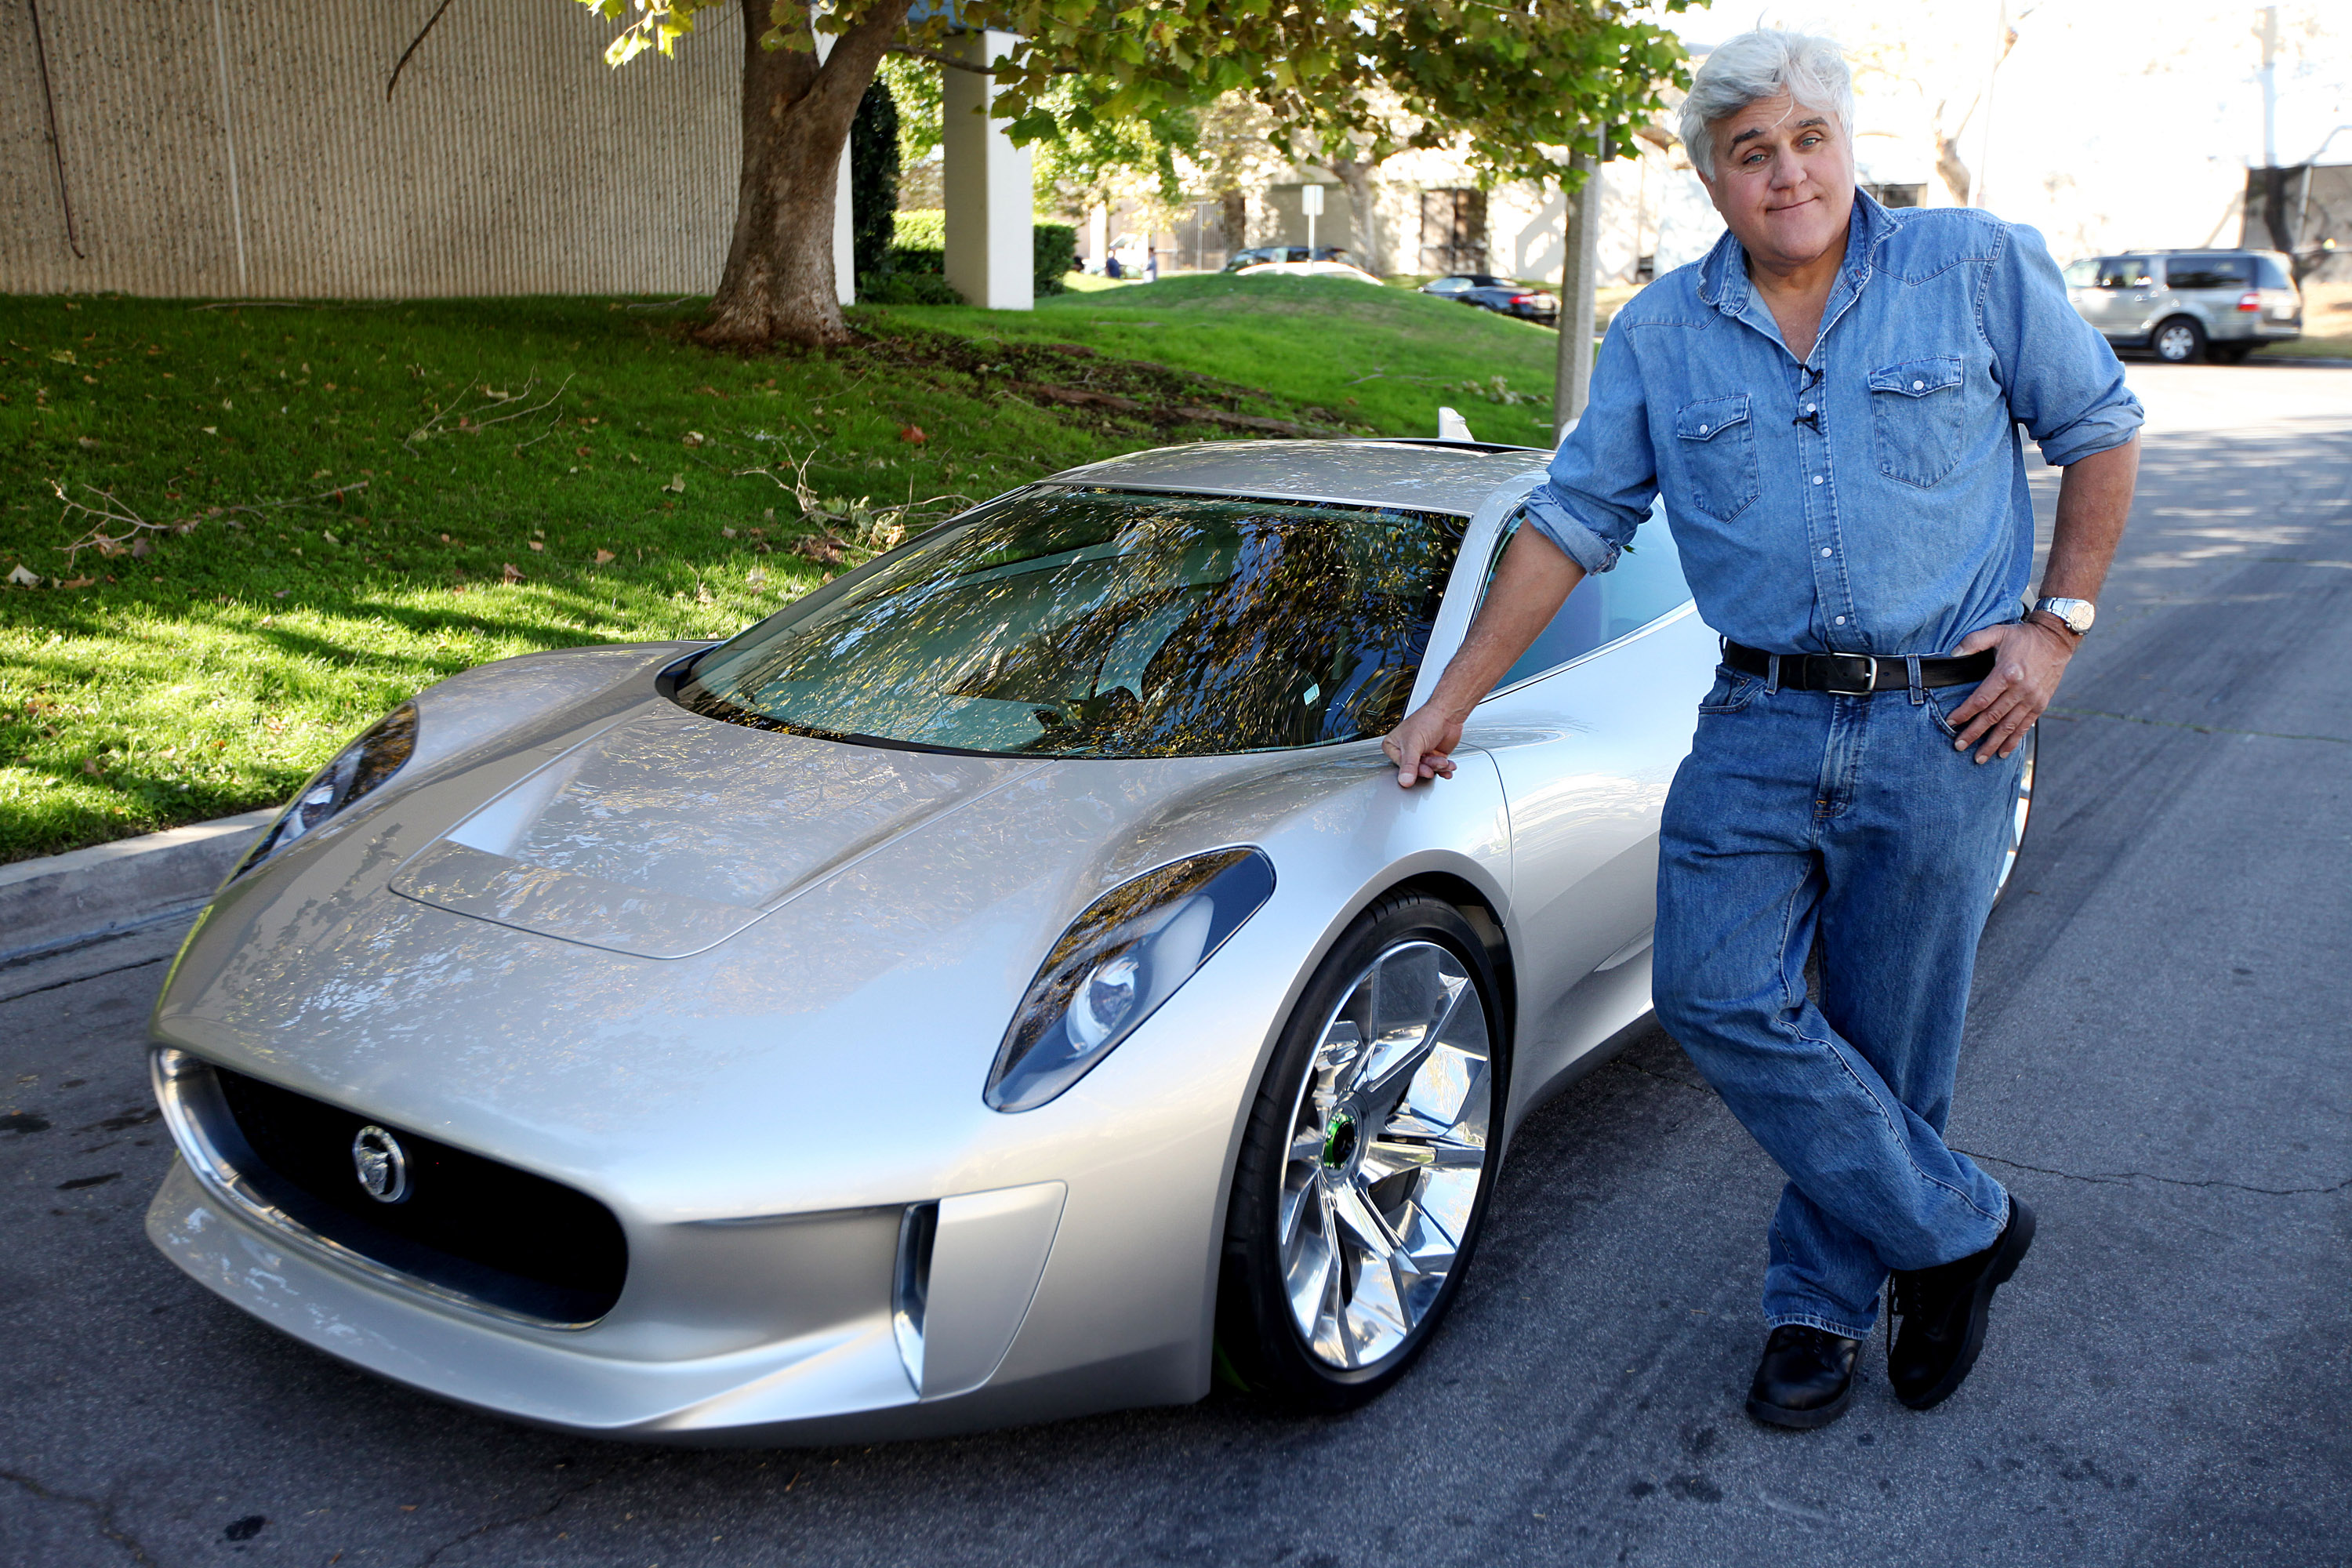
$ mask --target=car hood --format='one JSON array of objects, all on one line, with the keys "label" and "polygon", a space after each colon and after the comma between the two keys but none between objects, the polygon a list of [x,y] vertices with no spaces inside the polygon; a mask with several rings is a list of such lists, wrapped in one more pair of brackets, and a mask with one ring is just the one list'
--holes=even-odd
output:
[{"label": "car hood", "polygon": [[641,713],[580,744],[501,791],[437,837],[392,878],[392,891],[423,903],[530,931],[645,958],[682,958],[714,946],[883,846],[1045,765],[1036,762],[839,744],[731,726],[675,710]]}]

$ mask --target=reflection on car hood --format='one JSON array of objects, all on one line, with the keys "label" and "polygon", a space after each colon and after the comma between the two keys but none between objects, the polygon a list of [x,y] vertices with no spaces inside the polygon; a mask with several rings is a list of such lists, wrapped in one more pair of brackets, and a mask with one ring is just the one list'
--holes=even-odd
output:
[{"label": "reflection on car hood", "polygon": [[1042,765],[1036,762],[843,745],[721,725],[684,714],[648,713],[619,725],[550,763],[466,816],[400,870],[392,890],[421,902],[545,935],[650,958],[681,958],[726,940],[793,896],[908,832]]}]

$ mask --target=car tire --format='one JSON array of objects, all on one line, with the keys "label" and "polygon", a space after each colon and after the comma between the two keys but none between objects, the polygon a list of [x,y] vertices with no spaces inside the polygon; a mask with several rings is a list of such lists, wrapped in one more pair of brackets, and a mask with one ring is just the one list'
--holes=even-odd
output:
[{"label": "car tire", "polygon": [[2190,317],[2177,316],[2161,321],[2151,335],[2151,347],[2158,359],[2168,363],[2181,364],[2197,363],[2205,353],[2206,338],[2202,326]]},{"label": "car tire", "polygon": [[1340,937],[1300,995],[1263,1079],[1244,1130],[1228,1206],[1219,1282],[1216,1363],[1223,1381],[1297,1408],[1330,1413],[1363,1405],[1396,1383],[1430,1341],[1466,1273],[1496,1175],[1494,1142],[1508,1081],[1508,1047],[1501,1028],[1500,987],[1485,943],[1459,909],[1426,895],[1393,895],[1373,903]]}]

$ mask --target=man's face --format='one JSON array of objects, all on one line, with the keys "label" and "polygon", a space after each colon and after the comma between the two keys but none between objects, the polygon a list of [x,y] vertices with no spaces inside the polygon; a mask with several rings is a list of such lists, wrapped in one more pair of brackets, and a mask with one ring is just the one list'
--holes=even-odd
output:
[{"label": "man's face", "polygon": [[1796,104],[1783,94],[1751,103],[1735,114],[1713,123],[1715,174],[1704,181],[1715,205],[1750,257],[1768,265],[1791,267],[1812,261],[1843,244],[1853,201],[1854,172],[1849,136],[1832,113]]}]

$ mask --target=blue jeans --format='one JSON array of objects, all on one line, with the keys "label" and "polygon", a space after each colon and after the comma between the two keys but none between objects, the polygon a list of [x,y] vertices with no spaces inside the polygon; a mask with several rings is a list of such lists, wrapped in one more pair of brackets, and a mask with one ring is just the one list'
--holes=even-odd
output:
[{"label": "blue jeans", "polygon": [[[1943,1140],[1979,937],[1994,897],[2022,765],[2019,756],[1981,765],[1956,749],[1949,715],[1973,688],[1921,689],[1915,666],[1910,687],[1856,698],[1779,689],[1772,679],[1720,668],[1664,809],[1654,974],[1657,1015],[1730,1109],[1790,1177],[1772,1223],[1762,1309],[1772,1326],[1800,1322],[1860,1340],[1870,1334],[1885,1274],[1953,1261],[1990,1247],[2007,1222],[2007,1193]],[[1817,950],[1821,960],[1819,1004],[1808,996],[1806,961]]]}]

